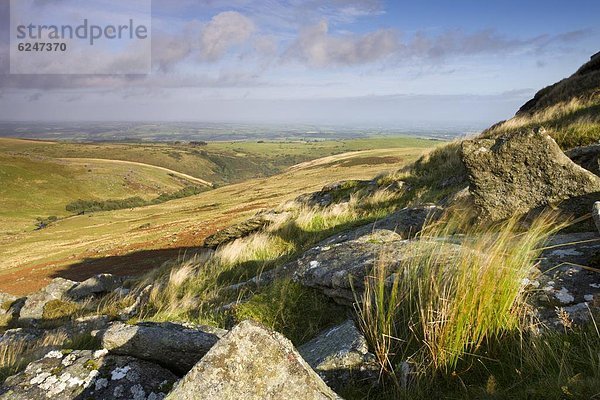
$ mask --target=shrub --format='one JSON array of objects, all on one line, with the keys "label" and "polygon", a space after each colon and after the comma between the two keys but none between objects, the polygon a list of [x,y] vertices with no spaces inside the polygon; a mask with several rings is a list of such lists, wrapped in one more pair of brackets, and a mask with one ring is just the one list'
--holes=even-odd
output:
[{"label": "shrub", "polygon": [[70,203],[66,206],[66,210],[72,213],[78,214],[82,214],[91,212],[108,211],[141,207],[154,204],[158,204],[177,199],[188,197],[199,194],[205,191],[205,188],[189,185],[173,193],[164,193],[152,200],[145,200],[138,196],[124,199],[99,201],[93,200],[78,200]]}]

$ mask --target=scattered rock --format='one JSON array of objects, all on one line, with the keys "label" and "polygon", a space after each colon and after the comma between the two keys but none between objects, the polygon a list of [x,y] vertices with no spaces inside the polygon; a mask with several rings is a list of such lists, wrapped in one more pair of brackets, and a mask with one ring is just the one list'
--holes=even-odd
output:
[{"label": "scattered rock", "polygon": [[565,154],[574,162],[582,167],[600,177],[600,144],[596,144],[588,146],[579,147],[566,151]]},{"label": "scattered rock", "polygon": [[126,321],[135,316],[139,315],[144,306],[148,303],[152,289],[153,289],[153,285],[148,285],[138,292],[135,302],[131,305],[123,310],[119,317],[122,321]]},{"label": "scattered rock", "polygon": [[0,392],[0,400],[26,400],[50,398],[54,400],[97,399],[110,400],[114,399],[155,400],[162,399],[176,381],[176,376],[158,365],[128,357],[108,355],[106,351],[85,351],[62,352],[57,350],[50,352],[42,359],[29,364],[24,372],[8,378]]},{"label": "scattered rock", "polygon": [[335,389],[341,388],[353,381],[359,381],[363,383],[368,380],[377,381],[379,370],[373,354],[369,353],[366,339],[356,327],[354,321],[348,320],[342,324],[326,330],[310,341],[297,349],[305,360],[324,380],[330,386]]},{"label": "scattered rock", "polygon": [[377,189],[377,185],[376,181],[370,180],[349,180],[345,181],[340,181],[329,184],[323,187],[320,191],[301,195],[296,198],[295,202],[311,207],[326,207],[336,203],[347,201],[350,199],[350,195],[360,190],[374,191]]},{"label": "scattered rock", "polygon": [[19,323],[23,325],[32,325],[40,322],[43,316],[44,306],[49,302],[53,300],[63,300],[65,294],[77,284],[76,282],[62,278],[54,278],[50,284],[41,290],[29,296],[26,300],[20,312]]},{"label": "scattered rock", "polygon": [[[491,139],[479,139],[464,141],[462,145],[462,158],[468,172],[470,187],[478,217],[482,220],[496,221],[508,218],[515,214],[524,214],[536,208],[555,204],[567,199],[574,198],[600,192],[600,178],[572,162],[560,149],[553,139],[542,130],[537,131],[513,133]],[[589,202],[587,210],[592,206]],[[586,202],[590,199],[581,199]]]},{"label": "scattered rock", "polygon": [[167,322],[163,323],[144,322],[133,325],[121,323],[113,323],[102,335],[102,345],[112,353],[122,355],[126,355],[155,362],[177,373],[182,375],[188,372],[210,349],[227,331],[216,328],[185,325]]},{"label": "scattered rock", "polygon": [[247,220],[238,224],[233,225],[223,229],[207,237],[204,241],[203,246],[208,248],[215,249],[220,246],[259,231],[274,221],[280,214],[270,211],[268,212],[262,212]]},{"label": "scattered rock", "polygon": [[19,318],[20,312],[25,302],[26,298],[18,298],[15,296],[5,293],[0,292],[0,319],[11,323]]},{"label": "scattered rock", "polygon": [[244,321],[235,327],[209,351],[205,357],[179,382],[167,398],[175,400],[193,400],[203,398],[214,400],[225,399],[263,400],[276,399],[295,399],[299,400],[320,399],[340,399],[337,395],[330,389],[302,358],[294,348],[291,342],[278,333],[271,331],[252,321]]},{"label": "scattered rock", "polygon": [[111,274],[100,274],[87,279],[71,289],[66,294],[67,298],[76,301],[90,298],[95,296],[107,294],[113,291],[121,286],[125,278],[115,276]]},{"label": "scattered rock", "polygon": [[596,202],[593,204],[592,211],[592,215],[595,225],[598,230],[599,233],[600,231],[600,202]]},{"label": "scattered rock", "polygon": [[526,284],[532,292],[528,299],[534,315],[544,327],[561,330],[566,326],[580,325],[589,321],[592,312],[600,312],[600,274],[586,267],[591,267],[595,269],[599,267],[597,259],[600,254],[600,242],[596,233],[558,234],[550,240],[541,256],[538,275],[530,278]]}]

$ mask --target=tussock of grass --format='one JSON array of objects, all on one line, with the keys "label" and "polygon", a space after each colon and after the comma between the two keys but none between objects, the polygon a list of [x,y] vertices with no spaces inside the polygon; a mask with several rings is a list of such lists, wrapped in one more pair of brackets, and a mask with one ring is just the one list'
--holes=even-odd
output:
[{"label": "tussock of grass", "polygon": [[[523,308],[522,280],[529,275],[544,242],[558,225],[551,220],[541,217],[525,233],[516,233],[517,221],[512,220],[493,228],[469,228],[465,231],[458,223],[448,222],[433,225],[426,229],[412,245],[404,261],[391,270],[383,255],[373,273],[365,279],[365,290],[358,309],[362,328],[376,353],[382,368],[392,380],[397,388],[405,387],[407,382],[400,366],[407,361],[419,379],[431,379],[440,373],[451,374],[468,355],[482,351],[485,343],[498,340],[508,333],[519,330]],[[445,240],[458,231],[466,232],[469,239],[463,239],[463,245],[459,247],[452,245]]]},{"label": "tussock of grass", "polygon": [[59,326],[81,313],[83,307],[77,303],[66,301],[55,299],[57,300],[52,300],[45,304],[43,311],[42,318],[43,318],[42,323],[45,328],[51,328]]},{"label": "tussock of grass", "polygon": [[402,181],[410,189],[405,191],[402,197],[402,202],[407,205],[413,205],[425,203],[438,202],[468,185],[466,170],[461,158],[461,145],[459,140],[442,146],[423,156],[413,164],[395,173],[379,177],[378,183],[385,184],[390,184],[396,181]]}]

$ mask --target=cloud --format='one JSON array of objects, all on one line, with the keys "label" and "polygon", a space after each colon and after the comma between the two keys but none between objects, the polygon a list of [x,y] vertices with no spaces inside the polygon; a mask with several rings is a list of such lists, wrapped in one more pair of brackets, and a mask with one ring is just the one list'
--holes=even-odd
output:
[{"label": "cloud", "polygon": [[454,57],[484,55],[502,55],[514,52],[528,52],[539,55],[549,51],[559,45],[574,43],[588,36],[591,32],[587,30],[571,31],[553,35],[545,34],[523,39],[510,38],[491,29],[468,33],[458,29],[449,30],[437,35],[421,32],[416,33],[404,41],[400,41],[400,33],[391,29],[381,29],[360,35],[352,34],[331,34],[327,20],[300,30],[297,37],[282,57],[284,61],[295,60],[312,67],[321,68],[336,66],[353,66],[372,63],[388,58],[396,59],[396,64],[411,61],[436,63]]},{"label": "cloud", "polygon": [[287,59],[295,59],[314,67],[324,67],[340,65],[357,65],[370,63],[384,58],[397,52],[400,48],[400,42],[396,32],[389,29],[382,29],[362,35],[347,34],[343,35],[333,35],[329,33],[329,26],[327,21],[323,20],[319,24],[302,29],[298,37],[283,57]]},{"label": "cloud", "polygon": [[236,46],[245,43],[256,30],[254,23],[247,17],[235,11],[227,11],[214,16],[202,31],[200,39],[202,58],[209,61],[215,61],[223,57],[227,51]]}]

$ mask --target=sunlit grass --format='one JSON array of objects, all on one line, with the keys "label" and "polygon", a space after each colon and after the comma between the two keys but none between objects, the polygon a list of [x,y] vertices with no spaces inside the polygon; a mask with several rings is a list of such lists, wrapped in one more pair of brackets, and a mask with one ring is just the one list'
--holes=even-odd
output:
[{"label": "sunlit grass", "polygon": [[[405,365],[410,365],[412,374],[420,379],[430,379],[438,373],[451,374],[466,355],[478,352],[487,341],[496,340],[511,332],[520,331],[524,311],[523,280],[530,274],[544,243],[550,234],[560,227],[552,218],[539,218],[526,232],[518,232],[516,218],[499,226],[484,228],[465,228],[460,222],[452,221],[434,224],[425,229],[407,249],[406,255],[400,265],[392,268],[383,253],[373,273],[365,279],[365,291],[357,301],[360,305],[357,309],[362,328],[376,354],[382,369],[399,389],[406,385]],[[448,240],[460,231],[461,246],[454,245]]]}]

